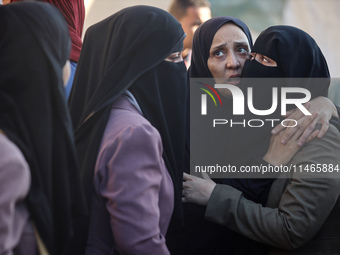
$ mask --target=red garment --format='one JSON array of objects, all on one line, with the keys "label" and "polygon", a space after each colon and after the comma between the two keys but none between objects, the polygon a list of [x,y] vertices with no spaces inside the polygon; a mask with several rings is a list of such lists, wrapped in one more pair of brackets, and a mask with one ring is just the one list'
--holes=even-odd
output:
[{"label": "red garment", "polygon": [[[69,59],[74,62],[78,62],[79,57],[82,45],[82,41],[81,39],[83,27],[85,16],[85,11],[84,0],[44,0],[42,1],[50,3],[56,7],[61,11],[65,18],[67,22],[69,29],[70,39],[71,37],[72,46]],[[11,0],[11,2],[19,2],[23,0]]]}]

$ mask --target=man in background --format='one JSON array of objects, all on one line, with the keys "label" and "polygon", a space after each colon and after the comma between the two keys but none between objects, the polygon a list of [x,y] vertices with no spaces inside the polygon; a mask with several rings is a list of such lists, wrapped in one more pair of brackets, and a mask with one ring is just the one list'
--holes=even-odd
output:
[{"label": "man in background", "polygon": [[187,35],[184,41],[183,58],[188,69],[190,67],[191,59],[191,53],[193,36],[195,31],[199,25],[203,23],[207,20],[211,18],[211,13],[210,4],[208,0],[173,0],[169,8],[169,12],[180,22],[184,31]]}]

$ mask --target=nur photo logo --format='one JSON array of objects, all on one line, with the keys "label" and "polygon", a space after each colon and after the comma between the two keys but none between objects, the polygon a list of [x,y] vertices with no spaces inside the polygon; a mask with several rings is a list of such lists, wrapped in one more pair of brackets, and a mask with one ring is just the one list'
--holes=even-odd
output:
[{"label": "nur photo logo", "polygon": [[[280,100],[281,104],[281,114],[286,116],[287,109],[287,105],[294,105],[301,110],[304,115],[311,115],[311,113],[302,105],[311,99],[311,94],[308,90],[304,88],[290,87],[282,87],[280,92],[281,96]],[[215,89],[227,89],[231,92],[231,96],[233,101],[233,115],[244,115],[244,106],[245,98],[243,93],[241,89],[235,85],[227,84],[215,84],[214,88],[207,84],[200,82],[199,83],[205,86],[211,90],[215,94],[219,100],[222,107],[222,102],[220,97],[218,93]],[[278,87],[272,87],[272,106],[268,109],[264,109],[260,110],[255,108],[253,102],[253,88],[248,86],[247,91],[247,105],[250,112],[256,115],[260,116],[264,116],[272,114],[277,109],[278,105]],[[203,88],[198,88],[207,93],[205,94],[201,94],[201,115],[207,115],[207,95],[208,94],[211,97],[217,107],[216,100],[212,94],[208,90]],[[288,93],[295,93],[299,94],[304,95],[304,98],[288,98]]]},{"label": "nur photo logo", "polygon": [[[202,115],[206,115],[207,113],[207,95],[208,94],[212,99],[214,102],[215,106],[217,106],[217,105],[216,101],[214,97],[210,91],[204,88],[200,87],[199,89],[207,93],[207,94],[205,94],[202,94],[201,97],[201,113]],[[215,94],[219,101],[221,106],[223,106],[222,101],[217,91],[211,86],[207,84],[202,82],[198,82],[198,83],[203,85],[209,89]]]}]

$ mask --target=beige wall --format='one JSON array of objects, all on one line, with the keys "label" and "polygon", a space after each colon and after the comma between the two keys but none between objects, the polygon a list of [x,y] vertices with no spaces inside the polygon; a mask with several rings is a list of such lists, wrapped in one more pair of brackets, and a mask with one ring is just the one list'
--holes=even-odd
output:
[{"label": "beige wall", "polygon": [[285,24],[292,25],[301,28],[312,36],[318,44],[326,58],[330,71],[332,77],[340,77],[339,58],[340,60],[340,50],[338,44],[340,37],[340,17],[339,13],[340,7],[340,0],[287,0],[285,9],[283,15],[283,20]]},{"label": "beige wall", "polygon": [[170,4],[171,0],[114,0],[85,0],[86,12],[86,16],[84,26],[84,31],[83,36],[87,28],[93,24],[98,22],[120,10],[126,7],[137,5],[149,5],[158,7],[167,10]]}]

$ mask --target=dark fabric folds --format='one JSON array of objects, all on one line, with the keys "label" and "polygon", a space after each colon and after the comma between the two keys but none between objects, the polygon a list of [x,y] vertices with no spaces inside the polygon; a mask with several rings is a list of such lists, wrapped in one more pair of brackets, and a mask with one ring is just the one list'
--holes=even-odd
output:
[{"label": "dark fabric folds", "polygon": [[175,196],[175,206],[172,221],[183,221],[183,214],[181,205],[182,175],[184,164],[185,115],[186,85],[186,69],[183,63],[172,63],[163,61],[170,53],[182,50],[185,35],[180,24],[168,13],[158,8],[146,6],[134,6],[122,10],[89,28],[86,33],[82,51],[79,61],[69,102],[72,119],[75,129],[75,136],[81,170],[82,181],[86,188],[86,197],[90,203],[93,175],[97,156],[103,133],[107,123],[112,103],[127,90],[134,95],[145,117],[160,133],[164,149],[163,158],[174,184]]},{"label": "dark fabric folds", "polygon": [[[307,89],[311,94],[311,99],[320,96],[327,96],[330,82],[330,77],[328,67],[325,59],[320,49],[312,37],[303,31],[297,28],[289,26],[273,26],[262,32],[256,41],[252,50],[254,52],[262,54],[276,61],[277,67],[264,66],[255,60],[249,60],[245,63],[242,74],[242,80],[240,87],[247,98],[247,88],[251,86],[254,90],[253,103],[257,109],[269,109],[272,104],[272,90],[275,86],[278,90],[279,99],[281,88],[288,87],[297,87]],[[228,149],[228,156],[233,164],[242,164],[243,159],[246,162],[260,155],[263,156],[269,147],[272,127],[269,124],[260,128],[239,128],[233,129],[231,143],[233,146]],[[236,121],[243,119],[277,119],[282,120],[280,104],[274,113],[264,116],[259,116],[252,113],[246,107],[246,112],[244,116],[235,116]],[[299,98],[304,95],[298,93],[288,93],[289,98]],[[255,78],[271,78],[270,82],[262,82],[265,80],[253,79]],[[295,105],[288,105],[287,110],[292,109]]]},{"label": "dark fabric folds", "polygon": [[[322,52],[316,43],[314,39],[305,32],[295,27],[289,26],[272,26],[263,31],[257,39],[252,51],[268,56],[277,62],[278,66],[282,71],[283,75],[281,78],[285,77],[294,78],[329,78],[329,72],[327,64]],[[324,92],[327,90],[325,86],[321,86],[325,91],[318,93],[322,95],[328,95]]]},{"label": "dark fabric folds", "polygon": [[74,217],[82,216],[86,210],[79,180],[71,122],[66,103],[62,77],[62,70],[68,58],[70,49],[70,42],[67,25],[64,18],[56,8],[47,3],[27,2],[25,3],[15,3],[0,7],[0,67],[2,71],[0,77],[0,127],[13,142],[19,147],[28,163],[31,171],[31,186],[26,200],[29,212],[50,254],[63,254],[73,233],[72,225]]},{"label": "dark fabric folds", "polygon": [[[205,207],[194,205],[196,204],[184,204],[185,225],[173,230],[167,237],[167,244],[171,253],[176,255],[223,254],[234,254],[234,250],[238,245],[247,246],[245,249],[262,250],[262,244],[258,249],[257,244],[252,243],[249,249],[250,245],[245,238],[223,226],[212,223],[204,219]],[[205,22],[195,32],[193,41],[192,58],[191,66],[189,69],[189,78],[213,78],[207,64],[210,48],[214,37],[217,31],[225,24],[230,22],[235,24],[244,32],[248,39],[250,50],[252,47],[252,38],[249,30],[245,23],[234,17],[224,16],[222,17],[215,17]],[[246,192],[246,195],[254,200],[259,199],[262,201],[267,201],[268,188],[273,180],[257,181],[238,179],[228,179],[228,183],[237,188]],[[229,142],[222,139],[218,132],[208,133],[204,126],[207,123],[201,123],[198,129],[203,132],[204,136],[208,138],[206,144],[217,142],[229,146]],[[186,148],[186,166],[185,170],[188,171],[190,160],[195,161],[192,156],[189,160],[190,150],[190,129],[187,125]],[[221,109],[210,111],[209,118],[214,116],[221,113]],[[231,105],[231,101],[221,97],[224,105]],[[259,192],[254,194],[252,191],[260,187]],[[229,128],[227,136],[230,138],[231,131]],[[223,116],[231,117],[231,114],[225,113]],[[187,115],[188,121],[190,115],[188,110]],[[227,246],[225,240],[231,242]],[[262,192],[265,187],[265,196]],[[215,159],[209,158],[212,162]],[[192,141],[192,146],[196,144]],[[215,107],[209,107],[210,110]],[[224,138],[227,134],[223,134]],[[222,180],[214,180],[219,182]]]},{"label": "dark fabric folds", "polygon": [[[83,27],[85,16],[85,11],[84,0],[74,0],[70,1],[66,0],[41,0],[41,1],[49,3],[53,5],[59,9],[62,13],[67,22],[69,30],[69,34],[71,39],[71,49],[69,58],[71,61],[78,62],[79,57],[82,45],[82,41],[81,37],[82,35]],[[11,2],[21,2],[24,0],[11,0]]]}]

